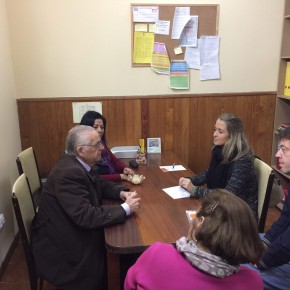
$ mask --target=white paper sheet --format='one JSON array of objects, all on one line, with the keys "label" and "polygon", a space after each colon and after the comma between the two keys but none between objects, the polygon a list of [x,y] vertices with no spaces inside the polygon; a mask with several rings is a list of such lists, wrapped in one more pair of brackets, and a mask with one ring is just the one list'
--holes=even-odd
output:
[{"label": "white paper sheet", "polygon": [[183,188],[179,186],[173,186],[175,187],[171,187],[163,189],[164,192],[168,194],[171,198],[175,199],[184,198],[190,197],[190,193]]},{"label": "white paper sheet", "polygon": [[219,57],[219,37],[217,36],[202,36],[200,40],[200,59],[201,63],[200,80],[205,80],[220,79]]},{"label": "white paper sheet", "polygon": [[159,7],[157,6],[133,6],[133,22],[156,22],[158,19],[159,21]]},{"label": "white paper sheet", "polygon": [[199,45],[200,39],[198,39],[198,46],[196,47],[186,47],[185,55],[185,59],[188,64],[188,67],[192,69],[199,69],[201,68],[200,61],[200,56]]},{"label": "white paper sheet", "polygon": [[170,25],[170,21],[161,20],[157,20],[159,21],[156,21],[156,27],[155,34],[168,35],[169,35]]},{"label": "white paper sheet", "polygon": [[171,38],[174,39],[179,39],[182,31],[187,22],[190,20],[190,7],[177,7],[176,6],[173,20],[172,33]]},{"label": "white paper sheet", "polygon": [[162,171],[164,172],[173,171],[177,171],[186,170],[186,168],[185,168],[181,165],[172,165],[168,166],[159,166]]},{"label": "white paper sheet", "polygon": [[196,47],[197,45],[197,40],[198,22],[198,16],[191,16],[190,20],[188,21],[184,27],[180,36],[180,40],[179,42],[180,46],[187,46]]}]

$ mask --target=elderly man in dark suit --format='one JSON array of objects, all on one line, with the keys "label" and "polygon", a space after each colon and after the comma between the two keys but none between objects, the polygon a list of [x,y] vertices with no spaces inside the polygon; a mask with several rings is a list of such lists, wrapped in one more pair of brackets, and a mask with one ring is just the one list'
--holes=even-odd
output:
[{"label": "elderly man in dark suit", "polygon": [[[40,275],[61,290],[89,290],[106,289],[106,254],[103,227],[124,222],[126,217],[140,208],[140,198],[136,198],[136,192],[128,192],[126,188],[120,185],[94,177],[89,172],[91,168],[101,157],[101,151],[103,147],[100,137],[94,128],[86,126],[76,126],[69,131],[66,141],[66,152],[55,165],[43,187],[39,209],[33,224],[32,237],[32,247],[37,269]],[[120,199],[120,205],[102,205],[102,198]]]}]

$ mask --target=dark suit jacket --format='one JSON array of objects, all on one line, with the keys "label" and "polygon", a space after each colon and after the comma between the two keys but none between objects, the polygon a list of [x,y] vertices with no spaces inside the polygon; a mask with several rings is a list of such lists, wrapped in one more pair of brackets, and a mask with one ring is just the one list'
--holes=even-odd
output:
[{"label": "dark suit jacket", "polygon": [[106,251],[105,251],[103,227],[123,222],[126,216],[124,209],[119,205],[102,205],[102,198],[120,199],[120,191],[126,188],[109,181],[101,180],[97,177],[93,177],[76,158],[68,155],[63,155],[52,170],[42,190],[40,206],[32,227],[32,247],[37,269],[40,275],[56,286],[61,289],[77,290],[104,289],[105,265]]}]

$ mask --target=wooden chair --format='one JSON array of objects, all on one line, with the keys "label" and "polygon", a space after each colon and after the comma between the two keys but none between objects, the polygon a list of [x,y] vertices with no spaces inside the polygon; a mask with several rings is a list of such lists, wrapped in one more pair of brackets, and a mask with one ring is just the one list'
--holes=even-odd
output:
[{"label": "wooden chair", "polygon": [[259,218],[258,222],[258,226],[259,232],[264,232],[264,229],[269,205],[272,188],[275,176],[274,172],[270,166],[258,158],[255,158],[254,162],[255,172],[257,177],[258,183],[258,218]]},{"label": "wooden chair", "polygon": [[35,153],[32,147],[29,147],[23,151],[18,155],[16,159],[16,163],[18,168],[19,175],[25,173],[29,186],[35,209],[36,209],[39,204],[40,194],[42,187],[42,183],[39,172],[36,158]]},{"label": "wooden chair", "polygon": [[31,290],[41,290],[43,286],[43,280],[37,275],[36,271],[33,257],[31,249],[31,241],[30,237],[31,225],[33,219],[35,215],[35,209],[31,198],[31,194],[25,174],[21,174],[13,185],[12,194],[12,202],[17,222],[22,243],[23,247],[28,268],[29,277]]}]

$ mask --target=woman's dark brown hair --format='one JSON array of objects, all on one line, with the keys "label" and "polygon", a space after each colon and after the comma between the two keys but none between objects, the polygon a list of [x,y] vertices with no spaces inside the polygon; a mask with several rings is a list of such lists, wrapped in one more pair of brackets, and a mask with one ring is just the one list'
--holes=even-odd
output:
[{"label": "woman's dark brown hair", "polygon": [[104,116],[98,112],[94,111],[87,111],[83,116],[81,120],[80,125],[84,125],[93,127],[96,119],[101,119],[103,122],[104,128],[104,132],[102,137],[102,141],[103,140],[105,144],[106,142],[106,120]]},{"label": "woman's dark brown hair", "polygon": [[217,189],[210,192],[203,198],[201,208],[197,214],[197,218],[204,217],[204,221],[194,234],[197,241],[202,243],[205,247],[209,249],[211,253],[220,257],[226,260],[233,265],[237,265],[243,263],[257,263],[262,255],[264,248],[258,233],[257,223],[252,211],[246,202],[228,191],[223,189]]}]

